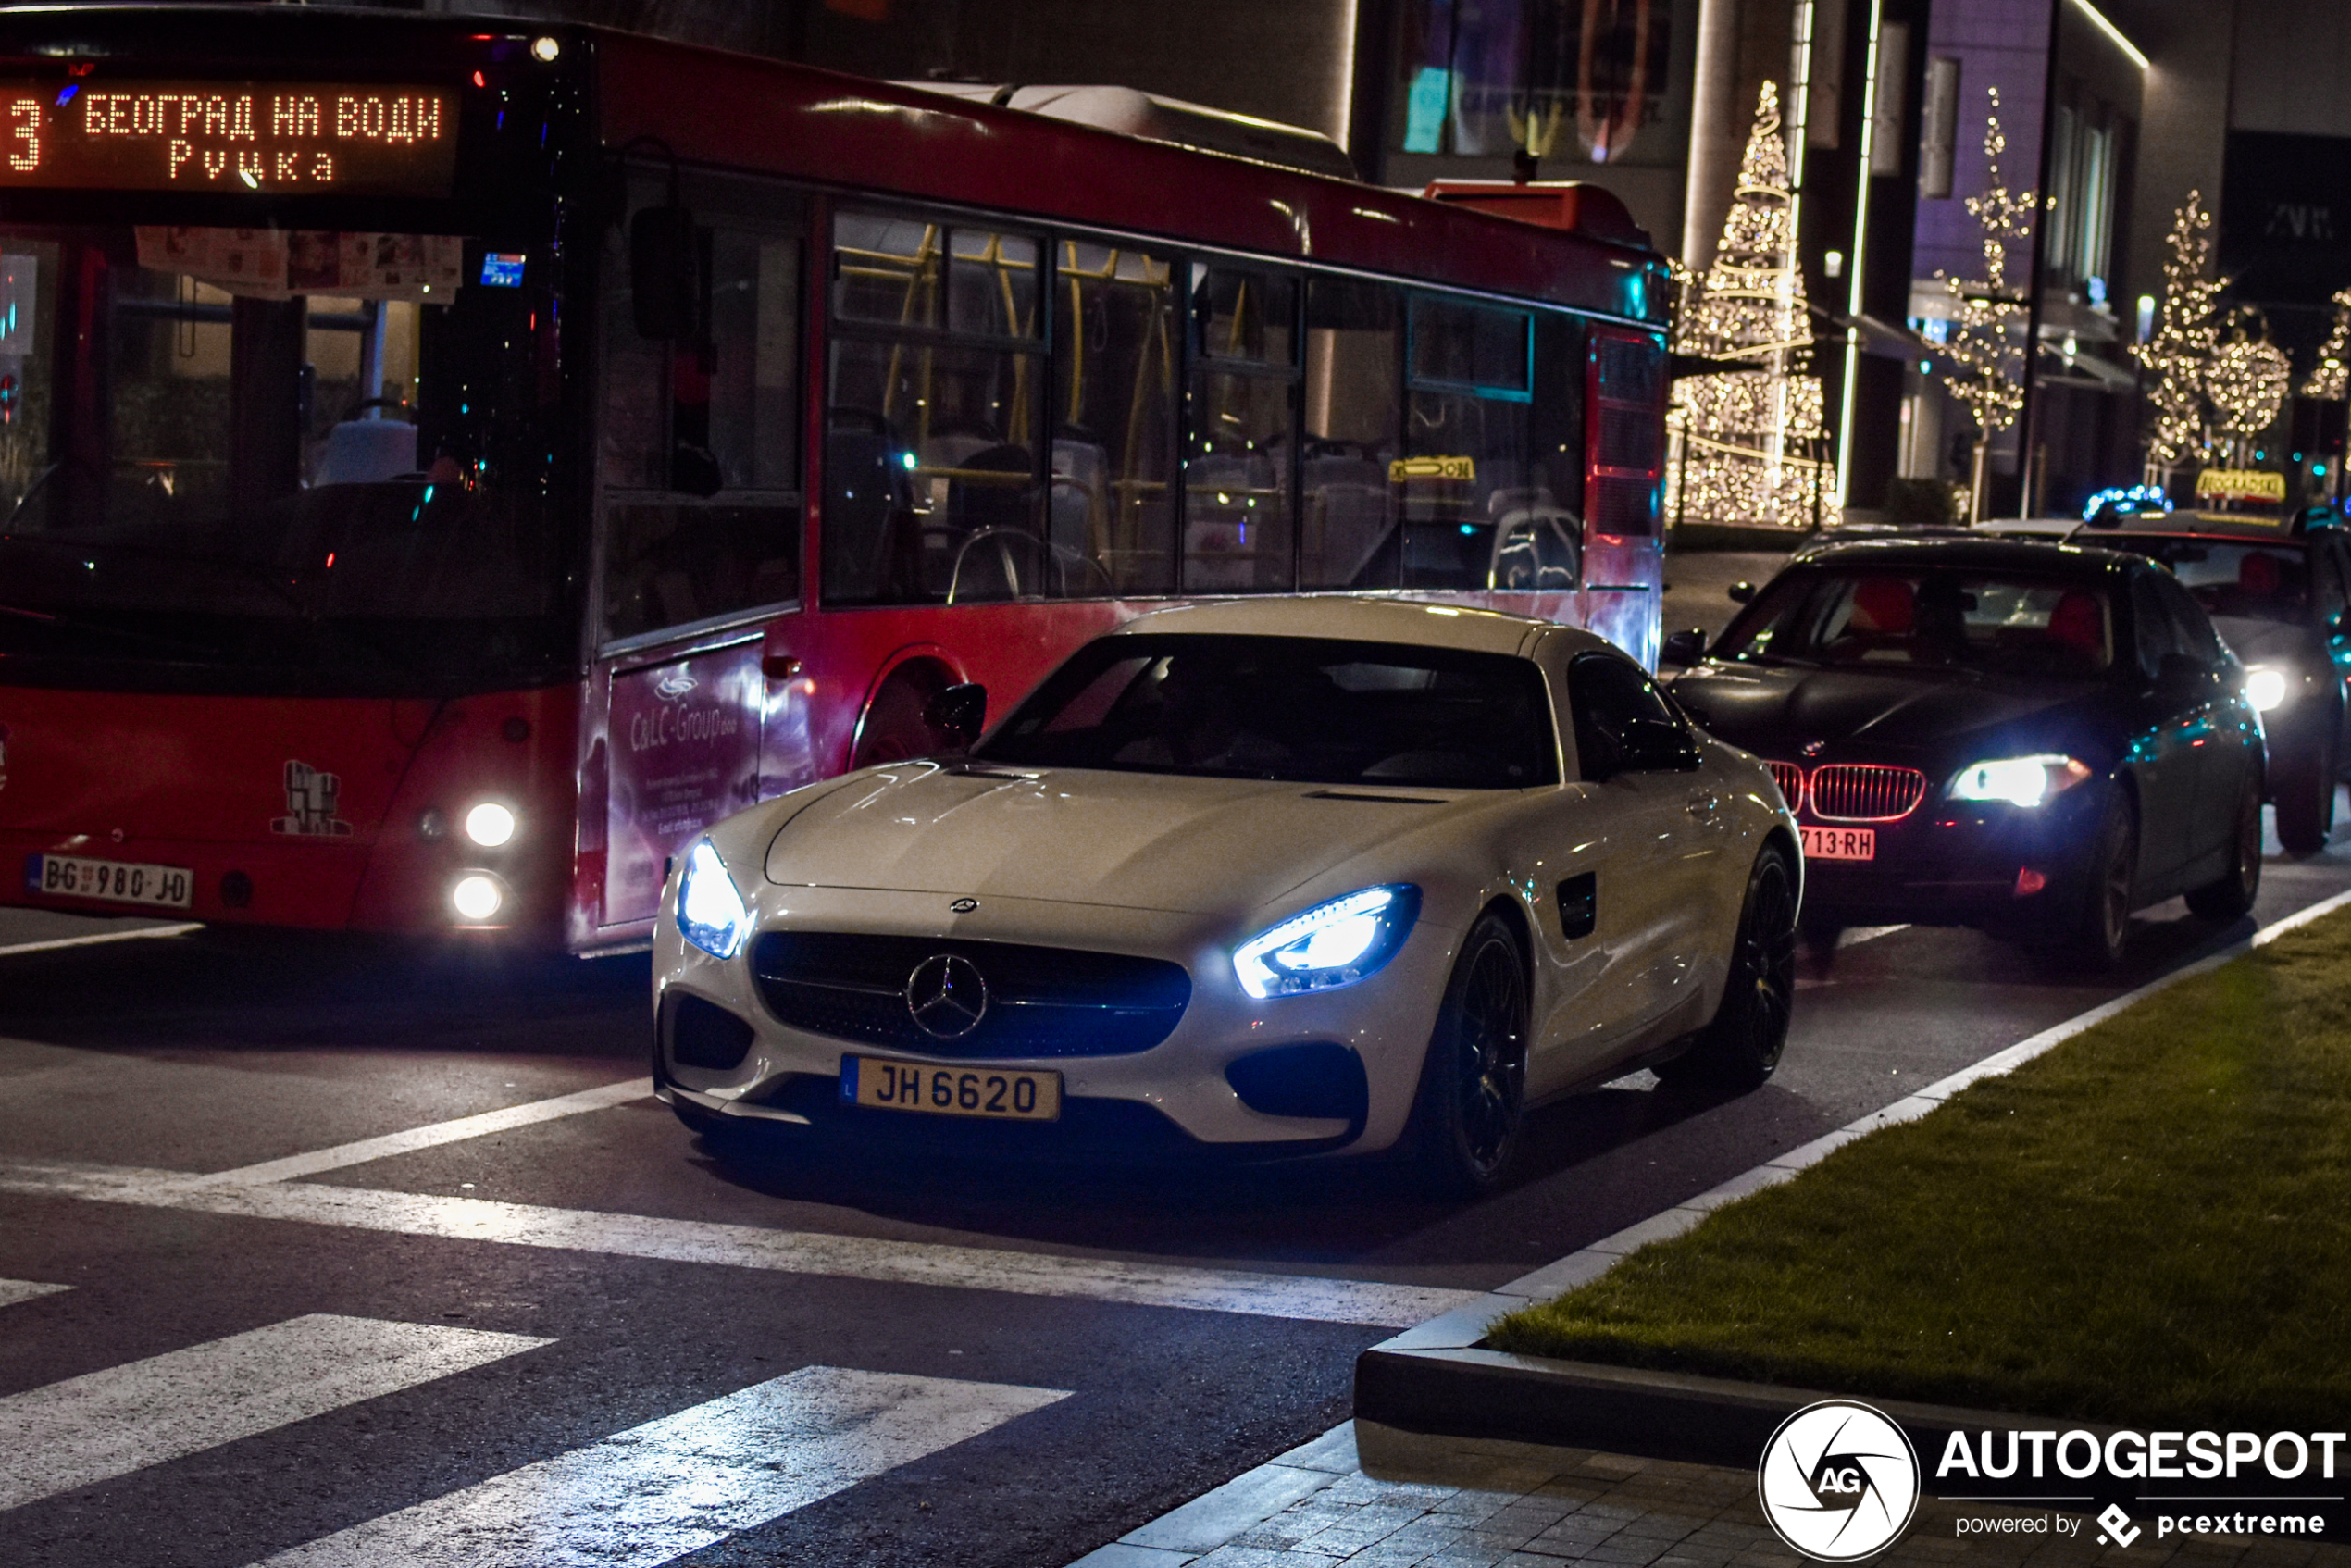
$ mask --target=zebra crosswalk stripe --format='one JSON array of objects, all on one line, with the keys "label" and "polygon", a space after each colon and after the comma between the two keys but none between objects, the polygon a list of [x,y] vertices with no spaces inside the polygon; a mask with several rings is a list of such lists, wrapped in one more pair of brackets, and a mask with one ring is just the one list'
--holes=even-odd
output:
[{"label": "zebra crosswalk stripe", "polygon": [[0,1278],[0,1308],[46,1295],[68,1290],[72,1288],[65,1285]]},{"label": "zebra crosswalk stripe", "polygon": [[260,1568],[653,1568],[1068,1397],[1064,1390],[811,1366],[271,1556]]},{"label": "zebra crosswalk stripe", "polygon": [[14,1508],[186,1456],[553,1343],[548,1339],[479,1330],[327,1314],[312,1314],[0,1398],[0,1451],[10,1458],[0,1469],[0,1509]]}]

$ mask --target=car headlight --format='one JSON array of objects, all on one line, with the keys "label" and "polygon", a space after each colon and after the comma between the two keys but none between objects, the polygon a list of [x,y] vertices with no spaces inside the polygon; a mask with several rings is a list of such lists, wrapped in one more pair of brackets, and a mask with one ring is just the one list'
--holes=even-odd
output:
[{"label": "car headlight", "polygon": [[475,804],[465,815],[462,825],[466,838],[479,847],[491,848],[501,847],[512,840],[517,828],[517,818],[513,810],[503,803],[486,801]]},{"label": "car headlight", "polygon": [[740,951],[752,923],[747,907],[713,845],[706,839],[697,842],[688,855],[679,881],[676,908],[677,926],[686,940],[715,958],[729,959]]},{"label": "car headlight", "polygon": [[2287,671],[2274,666],[2258,666],[2248,668],[2245,675],[2245,692],[2257,710],[2266,713],[2278,707],[2286,701],[2292,690]]},{"label": "car headlight", "polygon": [[1261,998],[1331,989],[1353,983],[1379,971],[1400,948],[1416,919],[1421,896],[1418,887],[1402,884],[1366,888],[1320,904],[1250,938],[1235,952],[1233,962],[1238,981],[1249,996]]},{"label": "car headlight", "polygon": [[1978,762],[1964,768],[1952,779],[1947,791],[1950,800],[1967,802],[2001,802],[2023,807],[2034,807],[2094,776],[2091,768],[2077,760],[2059,754],[2041,754]]}]

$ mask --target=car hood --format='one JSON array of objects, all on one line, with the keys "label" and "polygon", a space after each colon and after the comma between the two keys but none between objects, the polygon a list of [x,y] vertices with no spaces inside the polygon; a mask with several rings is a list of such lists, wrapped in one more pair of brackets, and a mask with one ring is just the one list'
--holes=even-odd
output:
[{"label": "car hood", "polygon": [[1070,769],[1013,770],[916,764],[879,769],[778,803],[790,810],[765,852],[765,875],[778,884],[1019,898],[1193,914],[1252,911],[1314,876],[1387,842],[1425,828],[1458,792],[1374,789]]},{"label": "car hood", "polygon": [[1937,678],[1930,675],[1864,670],[1704,665],[1673,683],[1673,693],[1697,721],[1717,737],[1763,756],[1793,759],[1808,743],[1928,756],[1972,749],[1996,732],[2013,731],[2013,739],[2047,738],[2071,728],[2095,705],[2103,689],[2093,681],[2026,682],[1965,676]]},{"label": "car hood", "polygon": [[2299,624],[2256,618],[2213,617],[2213,627],[2240,662],[2248,666],[2258,663],[2289,659],[2308,650],[2314,640],[2312,630]]}]

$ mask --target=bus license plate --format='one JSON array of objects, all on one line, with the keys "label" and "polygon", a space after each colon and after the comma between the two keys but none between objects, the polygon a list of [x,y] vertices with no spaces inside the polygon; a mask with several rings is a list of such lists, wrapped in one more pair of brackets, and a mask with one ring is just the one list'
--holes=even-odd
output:
[{"label": "bus license plate", "polygon": [[961,1068],[847,1056],[843,1057],[843,1098],[859,1106],[981,1118],[1051,1121],[1059,1119],[1062,1076],[1057,1073],[990,1068]]},{"label": "bus license plate", "polygon": [[56,855],[33,854],[27,858],[26,884],[32,892],[154,906],[184,909],[191,906],[193,873],[186,868]]},{"label": "bus license plate", "polygon": [[1874,830],[1867,828],[1827,828],[1799,825],[1803,854],[1809,859],[1849,861],[1872,861],[1874,857]]}]

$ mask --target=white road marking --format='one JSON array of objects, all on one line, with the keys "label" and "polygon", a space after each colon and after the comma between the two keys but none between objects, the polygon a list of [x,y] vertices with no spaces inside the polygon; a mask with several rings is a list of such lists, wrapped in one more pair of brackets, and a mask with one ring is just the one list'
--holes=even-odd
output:
[{"label": "white road marking", "polygon": [[185,1178],[182,1185],[194,1188],[281,1182],[543,1122],[616,1106],[653,1094],[651,1078],[637,1078],[422,1126],[230,1170]]},{"label": "white road marking", "polygon": [[0,1474],[0,1510],[18,1507],[442,1377],[554,1342],[517,1335],[326,1314],[315,1314],[90,1374],[0,1399],[0,1451],[10,1455]]},{"label": "white road marking", "polygon": [[203,929],[202,923],[190,922],[59,939],[48,940],[0,946],[0,957],[19,954],[137,940],[174,937]]},{"label": "white road marking", "polygon": [[265,1568],[653,1568],[1066,1398],[1060,1390],[813,1366],[272,1556]]},{"label": "white road marking", "polygon": [[0,1308],[46,1295],[68,1290],[72,1288],[65,1285],[7,1279],[0,1279]]},{"label": "white road marking", "polygon": [[859,1279],[1376,1326],[1405,1326],[1477,1299],[1475,1293],[1397,1284],[1076,1257],[584,1211],[310,1184],[191,1187],[183,1174],[114,1167],[0,1163],[0,1190],[431,1237]]}]

